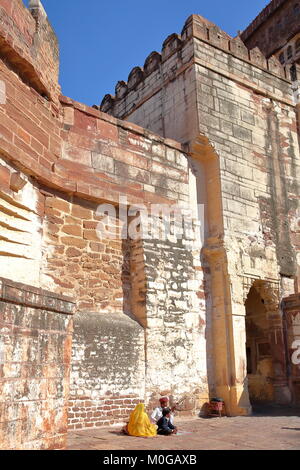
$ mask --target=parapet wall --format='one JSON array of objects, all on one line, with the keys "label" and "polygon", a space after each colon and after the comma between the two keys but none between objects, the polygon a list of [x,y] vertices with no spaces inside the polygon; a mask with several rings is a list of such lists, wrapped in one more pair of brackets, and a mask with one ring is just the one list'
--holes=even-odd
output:
[{"label": "parapet wall", "polygon": [[288,43],[288,41],[300,31],[300,5],[298,0],[272,0],[266,7],[255,19],[241,35],[241,37],[247,47],[251,48],[258,46],[267,57],[277,52]]},{"label": "parapet wall", "polygon": [[274,14],[277,9],[283,5],[286,1],[287,0],[273,0],[269,2],[269,3],[259,14],[243,32],[242,35],[244,41],[246,41],[253,33],[256,30],[272,15]]},{"label": "parapet wall", "polygon": [[[168,82],[173,80],[195,63],[195,48],[193,38],[197,39],[215,48],[222,50],[232,57],[247,63],[252,66],[254,71],[257,67],[271,76],[285,81],[289,78],[287,70],[283,67],[275,56],[267,59],[257,47],[249,51],[240,37],[233,38],[212,23],[198,15],[193,15],[188,18],[180,35],[172,34],[164,41],[161,52],[152,52],[147,58],[143,68],[139,67],[133,68],[128,77],[128,81],[118,81],[115,90],[115,96],[107,95],[103,98],[100,108],[103,111],[120,118],[125,118],[148,99],[151,94],[157,94],[160,88]],[[241,79],[246,78],[236,70]]]},{"label": "parapet wall", "polygon": [[47,15],[40,1],[41,0],[30,0],[28,10],[21,0],[0,0],[0,56],[11,69],[25,82],[33,88],[40,94],[56,101],[60,93],[60,88],[58,84],[59,66],[59,47],[57,38],[48,20]]}]

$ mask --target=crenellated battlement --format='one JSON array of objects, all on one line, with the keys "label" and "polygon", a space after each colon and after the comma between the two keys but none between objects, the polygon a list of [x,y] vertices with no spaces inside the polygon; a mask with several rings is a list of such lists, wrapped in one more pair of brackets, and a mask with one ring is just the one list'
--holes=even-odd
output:
[{"label": "crenellated battlement", "polygon": [[[151,52],[142,67],[134,67],[125,81],[117,81],[115,95],[105,97],[101,108],[113,116],[58,94],[59,45],[40,0],[31,0],[27,9],[22,0],[0,0],[0,422],[0,450],[61,450],[67,445],[67,432],[125,424],[136,405],[143,402],[150,412],[161,397],[168,395],[171,406],[179,401],[182,416],[204,416],[212,396],[222,396],[228,416],[251,415],[251,401],[285,405],[300,404],[300,370],[295,361],[300,334],[299,145],[300,100],[300,65],[293,63],[290,82],[276,59],[267,60],[260,50],[247,48],[240,37],[232,38],[212,23],[199,16],[189,16],[181,33],[168,36],[159,52]],[[295,58],[300,30],[294,40]]]},{"label": "crenellated battlement", "polygon": [[199,15],[191,15],[187,20],[180,35],[175,33],[169,35],[163,44],[161,52],[153,51],[146,59],[143,67],[134,67],[129,74],[127,81],[119,81],[116,86],[114,96],[108,94],[104,96],[100,108],[104,112],[116,115],[119,117],[125,117],[127,112],[131,110],[132,106],[126,104],[126,112],[120,111],[120,103],[125,100],[130,101],[129,96],[134,92],[138,92],[138,96],[135,96],[134,104],[136,107],[138,101],[143,101],[145,98],[146,89],[148,93],[155,93],[155,88],[157,88],[161,82],[175,78],[177,72],[181,70],[189,62],[195,60],[195,51],[191,40],[198,40],[222,51],[253,66],[263,70],[282,79],[288,79],[287,70],[283,67],[274,55],[268,59],[264,56],[258,47],[250,50],[244,44],[240,36],[233,38],[214,24]]}]

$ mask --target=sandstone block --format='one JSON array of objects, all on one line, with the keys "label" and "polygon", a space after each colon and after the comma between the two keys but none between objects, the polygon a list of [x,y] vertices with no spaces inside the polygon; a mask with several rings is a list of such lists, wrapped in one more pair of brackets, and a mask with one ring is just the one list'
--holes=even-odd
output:
[{"label": "sandstone block", "polygon": [[100,239],[96,230],[84,230],[83,236],[85,240],[97,241],[101,240]]},{"label": "sandstone block", "polygon": [[97,122],[97,127],[98,133],[101,139],[107,139],[118,142],[118,128],[116,125],[106,122],[103,120],[98,119]]},{"label": "sandstone block", "polygon": [[68,202],[61,199],[59,199],[55,197],[49,197],[51,198],[46,198],[46,202],[45,203],[46,207],[53,208],[51,209],[56,209],[63,212],[68,213],[66,214],[70,213],[70,205]]},{"label": "sandstone block", "polygon": [[66,225],[62,227],[62,232],[66,233],[67,234],[80,237],[81,235],[82,237],[82,230],[81,226],[77,225]]},{"label": "sandstone block", "polygon": [[114,173],[114,161],[111,157],[100,154],[93,152],[92,153],[92,165],[95,169],[111,173]]},{"label": "sandstone block", "polygon": [[244,127],[236,125],[233,125],[233,133],[236,138],[242,141],[247,142],[252,142],[252,132]]},{"label": "sandstone block", "polygon": [[10,181],[10,173],[9,169],[1,165],[0,166],[0,183],[8,187],[9,187]]},{"label": "sandstone block", "polygon": [[81,207],[82,206],[73,205],[71,213],[74,217],[77,217],[81,219],[85,219],[89,220],[92,219],[93,213],[93,211],[92,210]]},{"label": "sandstone block", "polygon": [[61,243],[66,245],[71,246],[82,249],[87,247],[87,242],[84,240],[78,238],[68,237],[62,237],[61,239]]},{"label": "sandstone block", "polygon": [[71,126],[75,125],[74,124],[74,108],[70,107],[64,107],[64,124]]},{"label": "sandstone block", "polygon": [[69,160],[88,166],[92,166],[92,164],[91,151],[86,149],[74,147],[75,146],[66,146],[64,150],[63,151],[63,158]]}]

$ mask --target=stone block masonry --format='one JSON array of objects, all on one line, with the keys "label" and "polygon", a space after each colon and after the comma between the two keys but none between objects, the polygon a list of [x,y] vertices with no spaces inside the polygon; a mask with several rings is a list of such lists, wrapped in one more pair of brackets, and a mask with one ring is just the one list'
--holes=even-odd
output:
[{"label": "stone block masonry", "polygon": [[[232,38],[219,28],[198,15],[193,15],[187,20],[181,35],[172,35],[164,42],[161,54],[153,53],[147,58],[143,69],[133,69],[127,83],[117,84],[115,97],[105,95],[100,108],[113,115],[149,128],[165,137],[177,139],[184,144],[190,155],[190,169],[201,163],[195,174],[197,189],[190,201],[195,199],[205,204],[206,222],[206,236],[201,258],[206,290],[206,310],[208,321],[208,363],[212,365],[211,391],[225,399],[232,413],[250,413],[249,400],[244,385],[247,373],[245,351],[246,334],[245,323],[245,301],[252,284],[259,279],[280,287],[280,293],[273,294],[278,301],[275,309],[278,317],[276,325],[283,336],[284,325],[281,319],[279,301],[285,294],[285,286],[289,281],[291,289],[299,290],[299,184],[300,166],[297,127],[297,112],[288,73],[275,57],[266,58],[258,48],[248,50],[240,37]],[[288,377],[275,377],[278,400],[290,400],[287,391]],[[284,364],[286,354],[283,347],[280,352],[276,351],[278,363]],[[225,360],[216,358],[217,349]],[[192,175],[190,170],[189,183],[191,189]],[[248,280],[244,288],[244,278]],[[270,330],[270,338],[275,334]]]},{"label": "stone block masonry", "polygon": [[[249,51],[239,37],[232,38],[218,27],[199,15],[192,15],[185,23],[181,36],[174,34],[169,36],[163,44],[161,54],[157,52],[151,54],[145,61],[144,68],[136,67],[130,72],[127,83],[123,81],[117,83],[115,96],[107,95],[103,98],[100,109],[112,115],[138,124],[144,122],[148,128],[164,136],[176,135],[176,139],[183,142],[188,140],[192,132],[197,132],[197,128],[191,118],[193,114],[196,119],[195,75],[193,71],[195,63],[201,61],[208,70],[215,70],[234,77],[244,83],[253,82],[256,87],[261,84],[255,79],[255,73],[244,73],[243,66],[268,72],[270,76],[286,78],[287,73],[275,56],[270,57],[268,62],[259,49],[255,48]],[[203,47],[202,54],[195,54],[195,39],[200,40]],[[180,113],[186,114],[188,110],[188,123],[179,118]],[[207,105],[214,99],[207,89]],[[178,117],[173,118],[172,110],[175,106],[177,110]],[[238,62],[239,66],[231,67],[228,61]],[[218,60],[217,53],[224,52],[222,60]]]},{"label": "stone block masonry", "polygon": [[22,174],[6,160],[0,156],[0,254],[1,272],[2,276],[39,287],[40,285],[40,267],[42,256],[42,236],[44,197],[39,191],[37,185],[26,176]]},{"label": "stone block masonry", "polygon": [[[275,57],[266,58],[257,47],[249,51],[239,37],[234,39],[197,14],[188,18],[181,35],[173,34],[163,44],[162,53],[151,53],[142,68],[133,68],[127,82],[118,82],[115,97],[105,96],[100,111],[58,94],[58,44],[40,0],[31,0],[27,10],[21,0],[0,0],[0,399],[0,449],[63,449],[68,425],[72,430],[125,422],[136,404],[143,401],[150,411],[162,395],[169,394],[172,402],[181,401],[181,413],[197,415],[211,395],[224,398],[228,415],[250,414],[247,372],[246,339],[257,351],[268,352],[267,362],[260,358],[257,368],[264,362],[273,369],[269,395],[278,403],[299,402],[298,367],[290,367],[294,339],[299,337],[298,313],[293,309],[294,297],[287,299],[286,317],[282,314],[283,298],[299,292],[299,160],[297,112],[288,75]],[[186,229],[180,239],[163,232],[168,224],[163,213],[151,212],[150,223],[155,229],[149,238],[133,239],[123,229],[134,218],[126,209],[138,204],[139,210],[186,205],[194,212],[199,237],[192,245]],[[263,337],[248,334],[249,305],[260,305],[265,314]],[[108,203],[113,212],[104,237],[97,229],[101,219],[97,208]],[[258,349],[255,340],[269,342]],[[118,228],[123,230],[122,240],[117,235]]]},{"label": "stone block masonry", "polygon": [[289,40],[293,36],[299,32],[299,19],[300,13],[299,2],[292,0],[272,0],[247,28],[242,34],[241,37],[245,44],[250,48],[258,46],[267,57],[281,49]]},{"label": "stone block masonry", "polygon": [[[175,242],[171,240],[161,241],[154,239],[145,241],[143,245],[145,262],[146,298],[146,311],[147,327],[146,331],[147,357],[146,393],[149,398],[150,408],[156,404],[158,399],[158,394],[163,384],[168,393],[176,400],[184,398],[191,403],[190,411],[199,410],[208,399],[206,348],[205,332],[206,324],[206,310],[203,278],[203,270],[199,265],[200,249],[188,250],[185,239]],[[189,370],[193,370],[192,377]]]},{"label": "stone block masonry", "polygon": [[61,449],[65,447],[66,443],[71,356],[73,314],[75,310],[75,304],[69,299],[50,292],[1,278],[0,283],[0,449],[32,450],[37,449]]},{"label": "stone block masonry", "polygon": [[[136,204],[183,204],[189,201],[189,165],[182,145],[127,122],[121,121],[99,111],[56,94],[57,90],[39,74],[39,65],[26,57],[34,66],[37,76],[23,74],[22,50],[16,49],[14,57],[9,55],[11,62],[0,61],[0,80],[4,83],[5,97],[0,106],[0,245],[1,273],[3,277],[53,292],[58,296],[71,296],[76,304],[74,325],[70,390],[63,389],[64,404],[69,399],[69,425],[73,428],[92,427],[110,423],[124,422],[137,402],[143,401],[151,407],[167,388],[175,399],[186,398],[187,411],[194,414],[208,396],[205,361],[205,305],[203,281],[198,250],[193,253],[183,242],[178,253],[175,242],[160,248],[158,258],[156,239],[147,245],[135,245],[130,239],[120,240],[116,238],[100,239],[97,233],[97,207],[103,203],[111,203],[116,209],[116,215],[110,227],[112,231],[124,223],[119,217],[120,196],[126,197],[127,205]],[[56,400],[62,400],[61,390],[51,383],[42,397],[53,402],[48,430],[34,436],[30,423],[32,411],[14,424],[15,430],[9,433],[9,442],[3,439],[3,446],[11,448],[39,447],[44,448],[63,447],[64,435],[62,431],[60,445],[56,440]],[[29,324],[39,317],[37,308],[12,301],[11,308],[18,309]],[[51,333],[46,338],[38,333],[29,349],[53,348]],[[7,15],[18,9],[21,19],[32,22],[32,16],[15,0]],[[158,336],[156,322],[163,321],[163,306],[166,301],[170,314],[163,327],[163,334]],[[161,369],[161,358],[155,351],[167,357],[170,368],[166,384]],[[159,276],[152,271],[157,260],[162,261],[166,255],[175,261],[169,265],[167,258],[160,266]],[[14,330],[20,342],[26,342],[27,329]],[[32,15],[43,25],[43,12],[38,8]],[[37,368],[41,382],[47,381],[47,370]],[[44,35],[35,38],[43,49]],[[186,355],[190,357],[189,368],[184,367]],[[161,292],[155,289],[155,283],[164,286]],[[13,350],[18,348],[17,342],[12,339]],[[177,275],[176,271],[181,259],[183,263]],[[196,266],[195,273],[189,268],[190,263]],[[158,303],[154,302],[155,291],[158,295]],[[55,46],[50,40],[46,46]],[[151,251],[156,259],[148,257]],[[1,4],[5,10],[6,1]]]},{"label": "stone block masonry", "polygon": [[45,11],[40,1],[30,0],[28,10],[22,1],[14,1],[0,0],[0,16],[1,20],[0,33],[0,39],[1,55],[13,70],[21,76],[23,80],[39,93],[52,99],[57,102],[60,92],[60,88],[58,84],[59,62],[59,48],[57,38],[49,22]]},{"label": "stone block masonry", "polygon": [[76,429],[102,426],[125,422],[137,403],[144,402],[145,392],[145,341],[144,330],[138,323],[128,316],[112,313],[101,315],[97,313],[82,313],[77,314],[74,327],[71,382],[70,387],[69,420],[69,429]]},{"label": "stone block masonry", "polygon": [[[78,308],[82,311],[100,312],[104,314],[111,312],[130,312],[129,302],[130,290],[130,255],[128,243],[124,240],[114,239],[101,239],[98,234],[97,229],[101,218],[96,215],[98,205],[92,202],[76,199],[68,203],[68,198],[62,199],[48,193],[45,204],[45,234],[46,252],[44,274],[44,283],[54,288],[61,293],[76,296]],[[111,221],[111,236],[114,228],[119,229],[120,224],[118,219]]]},{"label": "stone block masonry", "polygon": [[[99,222],[96,212],[96,203],[75,199],[71,202],[48,192],[45,209],[47,254],[45,268],[45,283],[60,292],[76,297],[80,312],[75,317],[74,326],[71,383],[70,426],[78,428],[120,422],[137,401],[146,397],[150,407],[156,403],[163,383],[173,396],[180,398],[188,396],[196,409],[208,399],[204,329],[206,322],[203,280],[203,274],[199,267],[200,248],[188,249],[184,241],[180,243],[169,241],[161,242],[157,239],[141,242],[139,247],[131,240],[99,239],[96,229]],[[116,218],[111,224],[111,228],[123,226]],[[192,380],[189,376],[189,369],[194,371]],[[144,356],[145,347],[147,356],[147,368]],[[165,357],[165,362],[161,363],[158,357]]]}]

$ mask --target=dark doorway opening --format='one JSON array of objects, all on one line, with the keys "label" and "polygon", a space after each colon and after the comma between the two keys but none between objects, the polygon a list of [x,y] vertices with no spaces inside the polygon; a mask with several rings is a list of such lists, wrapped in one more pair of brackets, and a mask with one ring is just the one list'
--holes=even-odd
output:
[{"label": "dark doorway opening", "polygon": [[264,301],[256,289],[252,286],[245,304],[246,312],[246,343],[247,365],[247,371],[249,395],[250,399],[252,405],[259,404],[270,404],[274,402],[274,389],[273,385],[274,373],[273,361],[270,342],[268,314],[265,306]]}]

